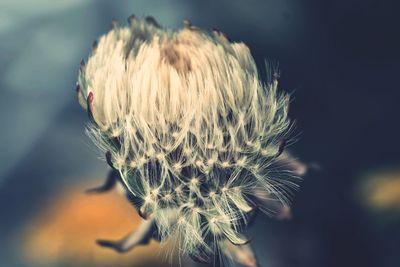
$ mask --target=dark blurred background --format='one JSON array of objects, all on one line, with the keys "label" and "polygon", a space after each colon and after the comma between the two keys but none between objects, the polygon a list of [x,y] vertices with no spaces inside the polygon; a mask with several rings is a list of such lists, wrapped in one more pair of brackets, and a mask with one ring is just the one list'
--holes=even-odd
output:
[{"label": "dark blurred background", "polygon": [[[263,67],[265,58],[279,62],[281,73],[280,88],[294,94],[290,114],[297,122],[297,132],[301,137],[291,148],[295,155],[305,162],[318,164],[321,168],[308,173],[294,199],[292,220],[277,221],[261,215],[250,231],[261,265],[274,267],[369,266],[400,267],[400,140],[399,111],[400,33],[399,8],[394,1],[362,0],[319,1],[315,0],[246,0],[195,1],[181,0],[82,1],[76,0],[0,0],[0,119],[1,123],[0,164],[0,266],[78,266],[74,259],[100,250],[90,236],[90,252],[72,252],[78,254],[62,258],[67,246],[76,246],[75,241],[62,241],[52,245],[63,233],[62,223],[76,222],[78,207],[74,206],[57,226],[55,217],[72,208],[60,208],[66,194],[81,199],[79,193],[65,193],[66,188],[78,187],[83,192],[83,184],[100,182],[107,173],[106,164],[98,159],[99,154],[83,132],[87,118],[75,99],[75,85],[80,59],[88,56],[93,40],[108,30],[112,17],[124,24],[130,13],[140,17],[152,14],[163,26],[175,29],[181,27],[183,19],[188,18],[196,25],[205,29],[219,28],[235,41],[243,41],[249,46],[258,64]],[[96,262],[93,255],[84,259],[86,266],[145,266],[144,263],[120,263],[117,257],[107,263]],[[35,234],[42,237],[47,234],[51,240],[38,242]],[[32,256],[37,250],[44,254],[37,259]],[[68,228],[72,235],[81,228]],[[121,233],[113,233],[109,238],[118,238]],[[53,234],[45,233],[51,227],[55,228]],[[47,251],[52,246],[58,246],[58,250]],[[99,219],[83,217],[83,221]]]}]

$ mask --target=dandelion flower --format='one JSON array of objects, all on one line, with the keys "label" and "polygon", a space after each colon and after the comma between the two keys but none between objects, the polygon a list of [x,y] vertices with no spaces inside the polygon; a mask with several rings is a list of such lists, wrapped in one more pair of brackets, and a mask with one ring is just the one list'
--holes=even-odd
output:
[{"label": "dandelion flower", "polygon": [[120,180],[139,213],[144,219],[142,230],[135,238],[126,238],[118,242],[100,241],[100,245],[111,247],[119,251],[125,251],[138,244],[147,234],[162,241],[173,235],[178,238],[177,249],[197,261],[208,262],[221,255],[248,266],[256,266],[256,260],[243,231],[258,209],[271,215],[279,207],[288,207],[291,189],[297,187],[293,179],[297,172],[291,168],[280,170],[287,165],[288,154],[282,161],[282,153],[292,126],[288,116],[289,96],[278,91],[277,75],[272,75],[265,84],[260,79],[256,65],[248,47],[243,43],[232,42],[220,31],[205,32],[185,21],[183,28],[177,31],[163,29],[153,18],[147,17],[142,21],[130,16],[128,26],[120,26],[114,21],[112,29],[95,43],[91,54],[86,63],[82,60],[77,85],[78,102],[88,111],[90,121],[88,132],[98,147],[105,153],[107,162],[114,169],[104,187],[92,190],[98,192],[111,187],[113,179]]}]

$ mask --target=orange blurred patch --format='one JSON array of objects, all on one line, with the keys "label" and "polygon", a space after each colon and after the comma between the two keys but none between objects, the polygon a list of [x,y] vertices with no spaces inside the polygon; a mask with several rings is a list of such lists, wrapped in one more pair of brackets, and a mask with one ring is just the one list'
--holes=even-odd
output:
[{"label": "orange blurred patch", "polygon": [[400,211],[400,172],[383,172],[381,173],[377,173],[370,175],[364,179],[361,185],[361,193],[364,204],[369,208],[378,211]]},{"label": "orange blurred patch", "polygon": [[138,226],[140,219],[135,210],[127,200],[115,190],[109,193],[97,195],[87,195],[82,191],[90,186],[86,184],[69,189],[62,193],[40,214],[29,223],[24,243],[24,255],[29,262],[37,263],[41,266],[46,265],[54,266],[63,262],[73,262],[73,266],[178,266],[176,257],[172,257],[172,262],[166,259],[168,245],[161,246],[153,240],[149,245],[135,247],[130,253],[119,254],[114,251],[99,247],[95,242],[98,238],[116,240],[121,238]]}]

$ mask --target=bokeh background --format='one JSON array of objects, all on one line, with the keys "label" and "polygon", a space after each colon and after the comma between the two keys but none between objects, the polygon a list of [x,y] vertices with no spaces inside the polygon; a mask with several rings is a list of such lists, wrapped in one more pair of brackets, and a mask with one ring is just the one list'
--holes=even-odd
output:
[{"label": "bokeh background", "polygon": [[[88,55],[93,40],[109,29],[111,19],[116,18],[123,24],[131,13],[139,17],[152,15],[165,27],[179,28],[187,17],[196,25],[206,29],[219,28],[233,40],[245,42],[250,48],[258,64],[262,67],[266,58],[278,61],[281,71],[281,88],[294,94],[290,116],[296,120],[300,140],[290,148],[302,161],[320,166],[308,173],[294,199],[292,220],[278,221],[261,215],[250,230],[261,266],[280,267],[361,266],[400,267],[400,132],[399,119],[400,25],[396,1],[362,0],[319,1],[315,0],[221,0],[217,1],[173,0],[115,0],[0,0],[0,202],[0,266],[172,266],[179,266],[175,259],[168,259],[163,263],[168,247],[160,247],[155,243],[122,256],[95,246],[94,240],[99,237],[117,239],[136,226],[138,220],[137,215],[116,193],[100,196],[87,196],[82,193],[86,187],[101,182],[107,172],[107,165],[99,159],[99,154],[83,132],[87,118],[75,100],[75,85],[80,60]],[[182,266],[196,266],[183,260]]]}]

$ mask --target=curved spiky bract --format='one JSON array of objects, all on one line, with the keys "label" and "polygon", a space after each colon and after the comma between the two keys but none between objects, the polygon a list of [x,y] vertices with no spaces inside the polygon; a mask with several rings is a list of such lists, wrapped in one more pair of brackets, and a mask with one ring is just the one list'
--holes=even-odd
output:
[{"label": "curved spiky bract", "polygon": [[144,217],[153,216],[162,240],[174,233],[182,236],[180,249],[200,260],[206,258],[218,247],[218,243],[227,239],[235,244],[246,244],[246,240],[241,233],[255,207],[267,212],[269,207],[262,205],[271,200],[286,204],[288,200],[289,188],[295,186],[288,177],[286,172],[277,173],[276,159],[282,151],[291,124],[288,118],[288,96],[277,91],[277,79],[272,79],[266,84],[260,81],[255,63],[247,46],[242,43],[232,43],[222,33],[215,31],[209,34],[189,25],[178,31],[170,31],[160,28],[153,20],[139,21],[132,17],[127,27],[114,26],[112,30],[100,38],[86,64],[82,63],[78,83],[78,95],[81,105],[90,111],[91,122],[88,131],[95,142],[104,152],[108,152],[110,164],[119,171],[122,179],[131,193],[138,199],[136,206]]}]

